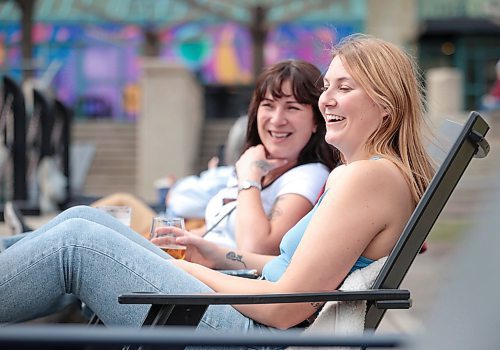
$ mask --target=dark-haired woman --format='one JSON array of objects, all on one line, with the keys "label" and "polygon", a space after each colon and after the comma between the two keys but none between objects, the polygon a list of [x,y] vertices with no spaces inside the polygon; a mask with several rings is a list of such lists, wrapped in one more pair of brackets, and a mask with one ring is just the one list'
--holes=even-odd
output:
[{"label": "dark-haired woman", "polygon": [[[227,247],[263,254],[278,255],[279,243],[286,232],[311,210],[326,181],[329,173],[339,161],[338,154],[324,141],[325,127],[318,105],[322,84],[321,72],[312,64],[299,60],[287,60],[270,66],[263,71],[257,81],[249,107],[246,140],[242,154],[235,166],[235,173],[228,178],[227,186],[215,195],[207,204],[205,215],[205,226],[192,231],[200,235],[206,234],[205,239]],[[148,238],[151,219],[156,213],[133,195],[119,193],[96,202],[93,206],[116,205],[126,205],[132,208],[132,228]]]}]

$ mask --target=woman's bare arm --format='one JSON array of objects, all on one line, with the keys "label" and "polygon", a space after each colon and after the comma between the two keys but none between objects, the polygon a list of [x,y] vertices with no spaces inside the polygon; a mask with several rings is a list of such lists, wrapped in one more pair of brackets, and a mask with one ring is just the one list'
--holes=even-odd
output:
[{"label": "woman's bare arm", "polygon": [[[259,189],[252,187],[238,193],[235,234],[238,248],[245,251],[251,251],[256,253],[276,255],[279,253],[279,244],[284,234],[306,214],[310,211],[313,205],[308,199],[297,194],[288,194],[277,197],[269,216],[265,213]],[[273,180],[292,168],[294,164],[288,164],[288,160],[280,159],[267,159],[263,144],[247,149],[236,164],[236,168],[239,181],[249,180],[259,183]]]},{"label": "woman's bare arm", "polygon": [[302,196],[297,194],[289,194],[283,195],[277,198],[269,215],[265,214],[262,204],[259,191],[253,188],[239,193],[238,198],[238,208],[235,234],[238,247],[242,250],[258,253],[275,255],[279,254],[279,245],[285,233],[291,228],[304,216],[311,210],[313,206],[309,200]]},{"label": "woman's bare arm", "polygon": [[[191,262],[213,269],[256,269],[260,275],[263,268],[266,263],[276,257],[272,255],[266,255],[247,252],[240,250],[220,246],[213,242],[208,241],[197,235],[190,232],[179,230],[175,228],[169,227],[164,229],[177,235],[176,244],[187,245],[186,259]],[[154,244],[168,244],[172,238],[162,238],[153,239]]]}]

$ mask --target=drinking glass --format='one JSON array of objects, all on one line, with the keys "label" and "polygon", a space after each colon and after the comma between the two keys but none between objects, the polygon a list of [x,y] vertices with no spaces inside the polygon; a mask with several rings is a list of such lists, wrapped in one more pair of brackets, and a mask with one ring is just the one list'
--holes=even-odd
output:
[{"label": "drinking glass", "polygon": [[[152,222],[151,229],[151,233],[150,238],[169,237],[175,238],[175,234],[162,232],[158,228],[165,227],[171,227],[171,226],[180,228],[181,230],[185,230],[185,224],[183,218],[170,218],[164,217],[158,216],[160,217],[154,217]],[[173,243],[166,244],[158,245],[161,249],[173,257],[177,259],[184,259],[186,254],[186,246]]]},{"label": "drinking glass", "polygon": [[107,213],[127,226],[130,227],[131,219],[131,208],[126,206],[100,206],[96,208]]}]

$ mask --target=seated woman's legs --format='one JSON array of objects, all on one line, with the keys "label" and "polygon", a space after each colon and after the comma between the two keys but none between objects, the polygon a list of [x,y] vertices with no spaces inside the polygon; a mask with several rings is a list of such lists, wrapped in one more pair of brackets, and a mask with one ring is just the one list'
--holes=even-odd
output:
[{"label": "seated woman's legs", "polygon": [[[146,305],[120,305],[117,300],[118,295],[134,291],[143,291],[168,293],[205,292],[212,291],[207,286],[169,262],[170,258],[166,253],[157,254],[153,251],[154,245],[144,240],[147,244],[141,246],[111,229],[98,223],[79,218],[67,218],[40,234],[36,231],[21,243],[15,245],[0,254],[0,301],[0,323],[19,322],[37,317],[44,314],[68,294],[72,294],[87,304],[108,325],[140,325],[148,309]],[[217,306],[209,308],[199,327],[221,330],[259,328],[267,329],[247,318],[230,306]]]},{"label": "seated woman's legs", "polygon": [[[22,235],[22,239],[17,240],[16,245],[20,244],[24,244],[30,240],[44,234],[48,231],[64,222],[72,219],[79,218],[96,223],[108,228],[141,246],[146,247],[157,254],[163,254],[162,250],[151,244],[149,244],[148,240],[142,237],[128,227],[104,212],[94,208],[86,206],[75,206],[64,211],[55,217],[47,223],[38,229],[30,233]],[[84,228],[82,234],[86,232]]]},{"label": "seated woman's legs", "polygon": [[149,232],[152,219],[156,214],[148,205],[138,198],[128,193],[119,192],[105,197],[91,204],[92,207],[107,206],[127,206],[132,209],[131,218],[131,228],[142,235],[147,238],[149,237]]},{"label": "seated woman's legs", "polygon": [[[66,221],[76,218],[81,218],[89,220],[114,229],[114,233],[118,233],[130,239],[141,246],[146,246],[145,240],[134,232],[111,217],[99,210],[85,206],[75,206],[63,212],[36,231],[12,236],[4,237],[0,240],[0,253],[21,241],[23,245],[29,245],[30,240],[34,239]],[[47,316],[61,310],[69,305],[79,301],[75,296],[66,294],[65,296],[58,299],[51,304],[42,309],[37,313],[37,317]],[[157,254],[163,254],[162,251],[154,246],[149,245],[149,248]]]}]

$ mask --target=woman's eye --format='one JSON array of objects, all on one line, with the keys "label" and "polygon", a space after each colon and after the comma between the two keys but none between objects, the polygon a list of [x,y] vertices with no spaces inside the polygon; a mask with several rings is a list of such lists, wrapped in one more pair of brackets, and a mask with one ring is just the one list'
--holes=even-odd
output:
[{"label": "woman's eye", "polygon": [[328,90],[328,86],[324,86],[320,89],[322,92],[326,92],[324,91]]},{"label": "woman's eye", "polygon": [[339,89],[341,91],[345,91],[343,92],[347,91],[350,91],[351,89],[350,87],[346,86],[340,86]]}]

